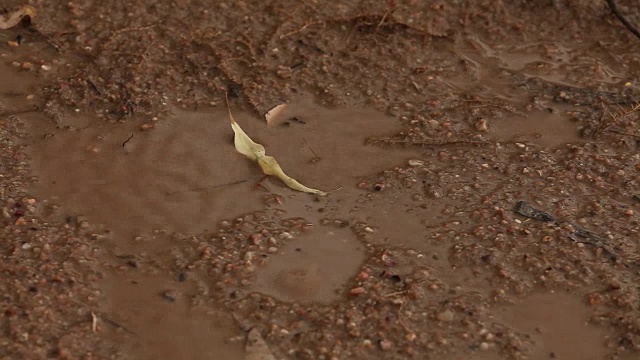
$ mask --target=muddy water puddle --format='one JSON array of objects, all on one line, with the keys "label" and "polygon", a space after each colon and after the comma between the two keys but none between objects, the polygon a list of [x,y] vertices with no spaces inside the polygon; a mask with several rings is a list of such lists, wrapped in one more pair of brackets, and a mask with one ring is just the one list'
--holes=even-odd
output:
[{"label": "muddy water puddle", "polygon": [[[160,269],[171,264],[171,250],[175,245],[148,235],[174,232],[195,233],[214,231],[221,220],[230,219],[268,207],[268,200],[277,195],[298,205],[286,209],[287,217],[308,217],[314,229],[291,240],[260,269],[251,289],[285,302],[328,303],[344,297],[344,285],[355,275],[365,256],[365,246],[350,229],[321,226],[318,208],[327,202],[336,202],[341,210],[350,208],[340,198],[356,199],[364,192],[356,187],[359,179],[391,167],[419,154],[412,150],[392,150],[364,145],[366,134],[382,136],[392,134],[399,129],[396,119],[366,110],[322,110],[308,103],[290,107],[289,118],[296,118],[274,127],[267,127],[265,120],[235,111],[235,118],[253,138],[266,146],[268,154],[275,156],[288,174],[310,186],[327,190],[342,188],[329,197],[337,199],[314,201],[314,196],[289,190],[278,180],[268,179],[257,185],[262,175],[258,166],[235,151],[226,112],[192,113],[177,111],[171,119],[155,123],[153,129],[140,131],[141,124],[135,122],[111,124],[99,119],[75,116],[57,125],[35,114],[24,114],[31,136],[30,148],[34,170],[39,180],[34,189],[39,197],[62,207],[56,213],[61,218],[78,215],[109,232],[117,253],[126,256],[144,255]],[[226,352],[228,359],[239,358],[236,345],[224,342],[239,329],[230,319],[202,314],[188,306],[188,290],[175,283],[174,277],[160,271],[157,276],[112,273],[107,275],[104,286],[108,291],[108,303],[105,312],[137,337],[131,352],[145,358],[170,354],[176,359],[189,349],[189,358],[206,358]],[[173,289],[169,298],[164,292]]]},{"label": "muddy water puddle", "polygon": [[98,119],[88,119],[83,127],[72,130],[59,130],[40,119],[31,120],[33,131],[33,164],[40,181],[35,189],[42,198],[51,197],[63,205],[66,215],[84,215],[90,222],[104,225],[115,234],[118,244],[124,245],[136,235],[158,229],[183,232],[196,232],[214,228],[220,219],[259,209],[261,205],[258,196],[251,196],[249,181],[260,176],[252,171],[250,164],[237,158],[225,132],[226,128],[223,121],[213,121],[211,115],[196,117],[180,113],[172,122],[161,122],[150,132],[139,132],[139,124],[104,124]]},{"label": "muddy water puddle", "polygon": [[492,120],[490,127],[489,134],[495,136],[498,140],[508,141],[529,142],[537,145],[543,148],[552,148],[564,145],[570,143],[575,143],[583,141],[580,136],[576,123],[572,121],[570,116],[565,114],[561,109],[548,108],[550,109],[530,112],[524,116],[516,116],[505,118],[497,118]]},{"label": "muddy water puddle", "polygon": [[122,350],[135,359],[215,359],[243,359],[243,348],[241,342],[229,342],[230,338],[242,336],[242,332],[229,314],[213,311],[207,308],[195,308],[189,303],[188,292],[188,283],[180,284],[161,275],[141,275],[137,273],[128,273],[108,281],[110,299],[114,305],[109,312],[109,318],[97,320],[106,328],[113,327],[105,321],[114,321],[125,327],[118,333],[110,334],[116,341],[125,334],[131,334],[130,348]]},{"label": "muddy water puddle", "polygon": [[349,228],[338,228],[323,226],[314,229],[308,233],[295,238],[287,243],[276,255],[270,257],[267,263],[258,273],[253,290],[272,296],[283,301],[305,303],[328,303],[340,299],[344,291],[343,286],[351,278],[356,275],[357,271],[364,260],[364,245],[355,236]]},{"label": "muddy water puddle", "polygon": [[528,334],[533,343],[532,359],[558,359],[593,360],[604,359],[607,352],[604,344],[606,331],[591,325],[587,323],[591,311],[577,296],[559,292],[547,294],[534,294],[517,304],[505,309],[498,317],[518,331]]},{"label": "muddy water puddle", "polygon": [[[157,123],[152,131],[139,132],[140,124],[103,124],[99,119],[77,120],[73,130],[60,130],[46,120],[35,115],[26,115],[25,119],[31,124],[33,165],[40,180],[35,190],[40,197],[56,199],[64,205],[65,215],[84,215],[92,222],[104,225],[126,241],[138,234],[158,229],[181,232],[197,232],[214,229],[218,221],[258,210],[263,207],[264,189],[254,186],[261,177],[259,167],[236,152],[231,142],[232,134],[225,112],[207,113],[193,113],[177,112],[171,120]],[[408,151],[388,151],[364,144],[363,128],[381,135],[391,133],[396,127],[396,120],[376,113],[355,110],[329,111],[303,107],[291,114],[299,120],[293,124],[267,129],[266,123],[240,113],[236,115],[246,131],[258,141],[266,145],[268,153],[275,156],[288,174],[311,186],[324,189],[352,188],[359,177],[379,171],[408,159]],[[265,181],[264,186],[277,189],[284,186],[278,181]]]}]

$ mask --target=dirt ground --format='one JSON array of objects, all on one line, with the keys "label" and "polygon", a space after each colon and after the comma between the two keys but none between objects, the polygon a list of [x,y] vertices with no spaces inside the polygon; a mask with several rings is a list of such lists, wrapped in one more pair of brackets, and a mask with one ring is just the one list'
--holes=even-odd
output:
[{"label": "dirt ground", "polygon": [[[36,15],[0,33],[0,359],[443,359],[534,359],[637,359],[640,355],[640,39],[624,27],[605,0],[303,1],[136,1],[107,0],[76,2],[32,0]],[[238,123],[278,161],[287,173],[306,185],[329,193],[322,196],[293,191],[276,178],[263,179],[259,166],[235,151],[224,94]],[[617,0],[618,11],[633,25],[640,27],[640,2]],[[265,120],[266,112],[284,102],[288,106],[271,125]],[[25,3],[8,0],[0,8],[4,20]]]}]

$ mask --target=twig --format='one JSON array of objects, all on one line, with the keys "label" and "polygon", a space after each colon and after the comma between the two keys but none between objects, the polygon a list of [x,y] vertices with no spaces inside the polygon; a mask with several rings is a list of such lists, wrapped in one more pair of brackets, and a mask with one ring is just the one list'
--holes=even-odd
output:
[{"label": "twig", "polygon": [[92,320],[92,330],[95,334],[97,331],[97,317],[96,315],[92,310],[91,314]]},{"label": "twig", "polygon": [[107,323],[116,328],[121,329],[126,332],[132,335],[137,335],[135,332],[113,320],[109,319],[109,318],[104,316],[104,314],[101,314],[101,317],[103,321]]},{"label": "twig", "polygon": [[473,145],[487,145],[491,143],[483,140],[454,139],[452,139],[415,140],[396,139],[388,138],[370,138],[366,140],[366,145],[374,145],[378,144],[387,145],[394,145],[399,144],[411,146],[435,146],[454,145],[458,144]]},{"label": "twig", "polygon": [[380,21],[377,26],[374,33],[377,33],[380,28],[383,24],[389,15],[390,16],[394,11],[395,13],[396,7],[395,0],[390,0],[388,4],[388,9],[385,13]]},{"label": "twig", "polygon": [[[622,108],[620,113],[613,113],[608,109],[604,103],[601,104],[603,112],[600,118],[600,122],[594,132],[594,136],[598,135],[604,131],[608,131],[625,135],[636,137],[639,137],[633,134],[627,133],[620,130],[610,130],[609,128],[613,125],[618,122],[618,120],[639,110],[640,108],[640,104],[636,104],[630,108],[632,109],[627,111]],[[608,115],[610,119],[605,121],[605,115]]]},{"label": "twig", "polygon": [[39,110],[39,107],[36,105],[34,105],[31,109],[27,109],[19,110],[12,111],[0,112],[0,117],[16,115],[25,113],[34,112]]},{"label": "twig", "polygon": [[132,27],[122,28],[113,32],[106,40],[101,46],[101,49],[104,50],[112,42],[115,37],[123,33],[129,32],[146,31],[151,29],[155,27],[156,25],[157,24],[152,24],[152,25],[140,27]]},{"label": "twig", "polygon": [[102,93],[95,83],[89,79],[86,80],[86,81],[90,86],[98,95],[102,95]]},{"label": "twig", "polygon": [[638,138],[640,138],[640,135],[635,134],[626,132],[616,129],[606,129],[606,131],[619,134],[628,136]]},{"label": "twig", "polygon": [[637,37],[640,39],[640,31],[634,26],[626,20],[626,19],[619,11],[616,4],[615,4],[614,0],[606,0],[608,5],[613,13],[626,28]]},{"label": "twig", "polygon": [[[95,327],[97,331],[97,323],[98,315],[106,323],[116,328],[121,329],[126,332],[133,335],[137,335],[136,333],[125,326],[109,318],[106,314],[101,312],[97,312],[97,314],[92,311],[90,311],[92,318],[92,330]],[[82,307],[90,308],[90,305],[84,303],[73,299],[68,299],[71,301]]]},{"label": "twig", "polygon": [[315,162],[314,163],[320,160],[322,160],[321,159],[314,150],[310,147],[308,143],[304,137],[302,137],[303,140],[308,149],[312,152],[315,157],[315,158],[310,161],[313,162]]},{"label": "twig", "polygon": [[131,134],[129,138],[122,143],[122,147],[126,147],[124,146],[133,138],[134,134]]},{"label": "twig", "polygon": [[281,40],[297,33],[301,32],[307,28],[311,26],[316,25],[322,24],[325,22],[321,21],[313,21],[315,22],[311,22],[307,23],[300,28],[297,29],[281,35],[279,37],[280,41]]},{"label": "twig", "polygon": [[[510,108],[511,107],[507,105],[495,104],[482,104],[480,105],[470,105],[469,108],[476,108],[474,109],[481,108],[489,108],[493,107],[494,108],[498,108],[512,113],[526,118],[528,116],[514,109]],[[463,100],[467,102],[475,101],[476,100]]]}]

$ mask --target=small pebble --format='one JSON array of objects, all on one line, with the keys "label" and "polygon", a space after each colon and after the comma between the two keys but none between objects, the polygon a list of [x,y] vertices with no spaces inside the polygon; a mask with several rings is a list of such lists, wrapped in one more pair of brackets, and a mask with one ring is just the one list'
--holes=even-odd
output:
[{"label": "small pebble", "polygon": [[416,167],[425,165],[424,164],[424,162],[420,160],[412,159],[408,161],[409,166]]},{"label": "small pebble", "polygon": [[162,298],[170,302],[174,302],[177,300],[177,296],[178,296],[177,292],[173,290],[166,290],[161,293]]},{"label": "small pebble", "polygon": [[358,274],[358,279],[361,280],[366,280],[369,276],[368,272],[362,271]]},{"label": "small pebble", "polygon": [[255,245],[259,245],[262,241],[263,236],[260,234],[254,234],[250,235],[251,242]]},{"label": "small pebble", "polygon": [[393,342],[385,339],[386,340],[381,340],[379,344],[381,349],[387,351],[385,350],[390,350],[393,346]]},{"label": "small pebble", "polygon": [[475,126],[477,131],[484,132],[488,131],[488,124],[486,120],[487,119],[480,119],[476,122]]},{"label": "small pebble", "polygon": [[437,319],[440,321],[446,322],[450,322],[453,321],[454,317],[454,313],[450,310],[446,310],[442,312],[441,311],[438,315],[437,313]]},{"label": "small pebble", "polygon": [[359,295],[365,293],[366,291],[364,287],[355,287],[350,290],[350,294],[353,295]]}]

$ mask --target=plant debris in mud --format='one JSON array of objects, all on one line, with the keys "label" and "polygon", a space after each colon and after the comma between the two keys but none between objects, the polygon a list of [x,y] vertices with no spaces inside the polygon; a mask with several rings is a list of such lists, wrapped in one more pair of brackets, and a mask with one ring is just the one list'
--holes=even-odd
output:
[{"label": "plant debris in mud", "polygon": [[617,6],[614,0],[606,0],[607,3],[609,7],[614,14],[623,25],[632,33],[637,37],[640,39],[640,31],[633,25],[628,21],[624,15],[622,15]]},{"label": "plant debris in mud", "polygon": [[[615,251],[605,244],[604,239],[590,231],[578,226],[574,224],[569,224],[575,231],[569,237],[576,242],[581,242],[600,247],[615,260],[617,257]],[[564,223],[558,220],[550,214],[541,210],[535,208],[526,201],[519,201],[516,205],[514,212],[519,215],[529,218],[545,222],[553,223],[555,225],[560,226]],[[580,240],[575,237],[577,236],[586,240]]]},{"label": "plant debris in mud", "polygon": [[32,21],[36,14],[35,8],[29,5],[24,5],[17,10],[0,17],[0,30],[5,30],[13,27],[24,21],[28,23]]},{"label": "plant debris in mud", "polygon": [[266,176],[274,176],[278,178],[290,188],[298,191],[315,194],[322,196],[326,196],[326,192],[308,187],[303,185],[293,178],[285,174],[284,172],[274,157],[266,155],[266,151],[263,145],[254,142],[243,130],[234,118],[229,107],[229,120],[234,133],[234,144],[237,151],[252,160],[257,162]]}]

